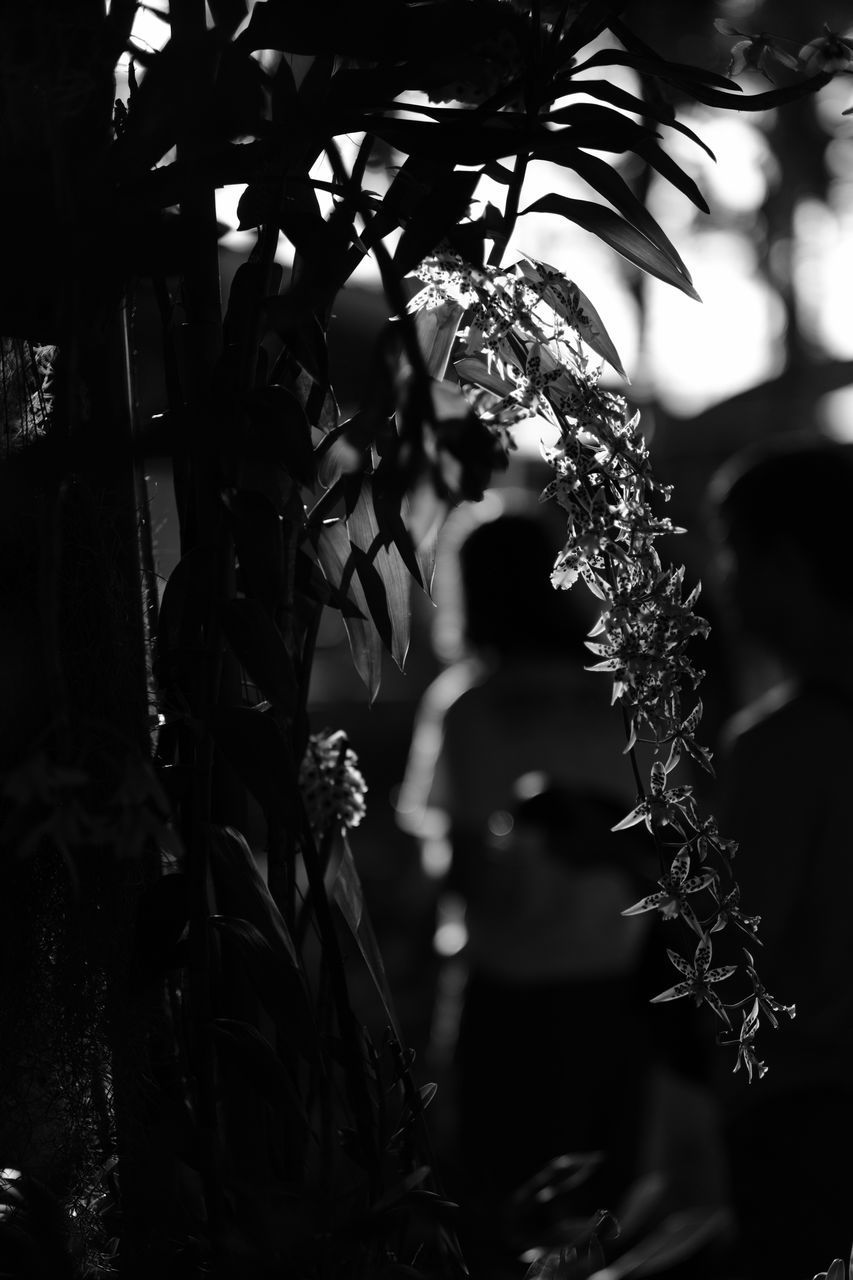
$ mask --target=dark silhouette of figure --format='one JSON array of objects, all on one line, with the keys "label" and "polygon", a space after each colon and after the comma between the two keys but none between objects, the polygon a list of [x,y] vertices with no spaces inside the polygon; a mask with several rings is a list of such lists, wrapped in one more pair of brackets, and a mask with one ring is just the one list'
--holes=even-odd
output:
[{"label": "dark silhouette of figure", "polygon": [[853,1237],[853,1165],[848,1157],[853,1137],[853,830],[850,795],[853,783],[853,572],[850,545],[850,514],[853,509],[853,460],[845,447],[814,439],[782,441],[738,456],[719,472],[710,490],[726,563],[728,593],[737,625],[776,664],[781,680],[733,718],[721,767],[720,828],[740,844],[735,866],[745,912],[760,914],[763,948],[752,948],[763,983],[778,1002],[797,1005],[794,1021],[779,1011],[780,1029],[762,1031],[758,1047],[768,1066],[766,1077],[748,1086],[743,1072],[728,1076],[722,1087],[733,1200],[739,1224],[743,1275],[752,1280],[813,1275],[835,1257],[847,1257]]},{"label": "dark silhouette of figure", "polygon": [[446,885],[465,900],[467,977],[455,1056],[459,1143],[467,1205],[485,1209],[477,1230],[499,1234],[507,1197],[551,1159],[569,1152],[599,1151],[605,1159],[587,1184],[578,1188],[572,1205],[577,1212],[616,1206],[637,1173],[650,1054],[647,1005],[635,982],[650,918],[625,918],[619,913],[647,891],[646,842],[634,833],[609,831],[636,801],[620,718],[611,708],[608,682],[582,669],[590,657],[583,643],[595,615],[583,607],[583,596],[553,591],[549,579],[555,548],[540,521],[526,514],[505,514],[472,530],[460,549],[467,657],[440,674],[421,702],[399,805],[400,821],[417,834],[449,841],[451,860]]}]

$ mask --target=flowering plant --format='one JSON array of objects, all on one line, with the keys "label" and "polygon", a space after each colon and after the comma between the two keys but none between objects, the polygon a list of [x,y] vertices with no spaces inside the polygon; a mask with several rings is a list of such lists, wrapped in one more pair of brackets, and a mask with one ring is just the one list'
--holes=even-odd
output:
[{"label": "flowering plant", "polygon": [[[613,702],[621,708],[638,795],[636,805],[614,829],[645,823],[658,849],[662,869],[657,888],[624,912],[629,915],[655,911],[665,920],[681,920],[698,943],[692,963],[672,949],[667,953],[684,980],[655,998],[656,1003],[691,994],[731,1027],[730,1011],[752,1003],[737,1040],[738,1063],[755,1061],[752,1048],[761,1015],[775,1028],[777,1012],[795,1013],[765,992],[750,954],[746,964],[710,969],[711,936],[732,925],[758,943],[758,917],[743,915],[732,862],[737,843],[720,835],[713,817],[701,817],[692,786],[672,780],[685,756],[712,773],[711,753],[695,738],[703,709],[700,701],[685,709],[702,677],[688,649],[693,638],[706,636],[709,624],[694,612],[701,588],[684,589],[684,567],[664,567],[655,545],[662,535],[680,532],[655,506],[669,498],[669,490],[656,479],[637,413],[631,413],[624,398],[601,387],[602,361],[623,374],[620,358],[601,320],[575,284],[550,265],[526,258],[509,267],[472,267],[457,256],[445,253],[426,260],[415,272],[422,285],[409,304],[418,316],[455,305],[458,354],[454,367],[464,391],[483,421],[502,434],[521,417],[534,417],[558,430],[557,443],[542,448],[555,473],[541,499],[556,502],[566,514],[566,541],[554,564],[553,587],[568,590],[581,578],[601,602],[601,613],[587,643],[597,660],[588,669],[613,676]],[[711,987],[741,968],[750,987],[748,996],[725,1003]],[[637,749],[650,748],[654,757],[644,782]]]},{"label": "flowering plant", "polygon": [[[613,0],[328,0],[170,0],[165,47],[154,51],[135,36],[136,0],[109,5],[2,5],[3,152],[32,213],[33,245],[71,239],[63,273],[40,251],[7,253],[0,312],[6,423],[4,512],[23,478],[33,486],[13,510],[43,515],[29,548],[33,612],[45,631],[41,685],[60,726],[110,722],[151,753],[144,770],[119,766],[111,735],[94,731],[99,750],[37,754],[0,795],[0,824],[24,877],[47,856],[88,844],[119,872],[85,888],[114,948],[103,1005],[85,1012],[110,1041],[110,1097],[93,1101],[104,1170],[120,1152],[122,1275],[173,1270],[177,1246],[185,1274],[388,1274],[412,1264],[465,1274],[420,1123],[430,1091],[416,1090],[396,1032],[380,1048],[362,1030],[350,997],[341,919],[385,1003],[382,971],[343,830],[363,813],[363,784],[342,738],[310,733],[308,695],[322,610],[338,609],[371,700],[379,691],[383,647],[402,666],[408,646],[410,581],[429,590],[436,531],[450,503],[480,495],[511,449],[514,424],[538,416],[557,429],[545,498],[566,513],[566,541],[552,570],[557,589],[584,579],[603,607],[590,645],[624,718],[638,802],[620,825],[645,824],[660,853],[660,885],[633,908],[684,923],[693,961],[671,950],[682,980],[664,998],[691,994],[720,1015],[745,1007],[737,1063],[755,1071],[755,1031],[785,1009],[762,986],[750,953],[739,969],[750,990],[741,1002],[715,1004],[723,970],[710,968],[711,937],[732,926],[756,943],[757,918],[742,913],[727,840],[674,775],[686,756],[707,769],[690,643],[707,631],[681,569],[664,567],[656,547],[673,529],[637,415],[600,380],[602,360],[622,376],[621,360],[593,304],[563,271],[509,251],[518,219],[534,212],[558,215],[601,239],[635,267],[696,297],[687,269],[663,231],[606,155],[633,155],[706,210],[700,191],[661,144],[660,128],[700,141],[674,114],[673,93],[724,109],[762,110],[820,87],[849,64],[849,46],[828,33],[800,50],[801,82],[749,96],[724,75],[660,58],[625,21]],[[338,295],[367,255],[374,254],[393,321],[381,333],[359,410],[341,422],[325,337]],[[144,427],[134,400],[134,346],[121,302],[144,278],[161,316],[165,413]],[[144,510],[144,455],[171,456],[182,555],[160,594]],[[245,183],[237,214],[256,242],[221,299],[215,189]],[[550,194],[522,208],[525,175],[532,160],[562,165],[605,203]],[[54,910],[81,946],[60,996],[64,1000],[92,959],[69,897]],[[504,206],[469,215],[481,177],[505,187]],[[129,98],[113,116],[109,68],[127,54]],[[68,628],[98,592],[111,603],[89,628]],[[402,157],[380,196],[372,179],[389,147]],[[430,1230],[407,1231],[400,1210],[424,1211]],[[43,930],[48,988],[56,979],[50,930]],[[52,344],[30,349],[25,333],[58,339],[55,376]],[[286,280],[277,253],[283,235],[294,259]],[[413,271],[423,288],[411,303],[402,283]],[[635,73],[637,93],[617,83],[623,67]],[[51,461],[35,483],[25,462]],[[7,968],[5,995],[27,974]],[[159,708],[149,741],[148,693]],[[12,63],[32,49],[31,75]]]}]

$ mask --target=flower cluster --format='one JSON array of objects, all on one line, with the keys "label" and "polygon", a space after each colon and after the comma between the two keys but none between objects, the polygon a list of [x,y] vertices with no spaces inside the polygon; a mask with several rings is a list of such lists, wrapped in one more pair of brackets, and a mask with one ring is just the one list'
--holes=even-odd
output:
[{"label": "flower cluster", "polygon": [[333,824],[339,824],[347,829],[359,826],[366,812],[365,798],[367,787],[359,768],[356,754],[349,745],[346,735],[342,730],[311,734],[301,765],[299,781],[311,828],[317,838],[321,838]]},{"label": "flower cluster", "polygon": [[[833,30],[824,23],[822,34],[802,45],[788,39],[765,32],[753,33],[742,31],[722,18],[715,21],[716,29],[726,37],[740,37],[732,47],[728,71],[729,76],[738,75],[752,68],[773,84],[774,74],[780,67],[812,77],[822,77],[824,81],[836,75],[853,75],[853,39]],[[848,107],[842,114],[853,114],[853,107]]]},{"label": "flower cluster", "polygon": [[[707,635],[708,623],[694,612],[701,587],[685,588],[683,567],[664,567],[656,547],[661,536],[681,532],[659,509],[671,492],[655,478],[637,413],[631,413],[625,399],[600,386],[601,361],[625,376],[619,357],[597,313],[575,284],[550,266],[527,259],[510,267],[474,268],[448,253],[427,260],[417,271],[424,287],[411,303],[413,310],[452,303],[463,309],[454,370],[482,420],[496,433],[512,418],[537,417],[557,430],[557,443],[542,449],[555,474],[541,496],[558,504],[566,517],[566,540],[552,571],[553,586],[566,590],[582,578],[601,603],[600,617],[587,642],[596,659],[589,669],[613,676],[613,702],[621,705],[638,778],[638,745],[652,754],[648,783],[616,830],[644,822],[657,846],[663,872],[656,888],[625,914],[657,911],[664,920],[680,920],[697,944],[692,963],[672,949],[668,954],[684,979],[655,999],[664,1002],[690,993],[731,1028],[730,1010],[753,1004],[737,1038],[739,1065],[745,1064],[748,1076],[764,1074],[753,1047],[761,1016],[775,1027],[777,1011],[791,1012],[767,994],[747,953],[747,964],[710,968],[711,938],[730,926],[758,944],[758,917],[743,913],[732,865],[737,843],[720,835],[713,817],[701,817],[691,786],[673,784],[671,776],[685,757],[712,773],[711,753],[695,738],[703,708],[695,693],[703,674],[694,664],[692,642]],[[747,997],[725,1004],[711,987],[742,969],[750,989]]]}]

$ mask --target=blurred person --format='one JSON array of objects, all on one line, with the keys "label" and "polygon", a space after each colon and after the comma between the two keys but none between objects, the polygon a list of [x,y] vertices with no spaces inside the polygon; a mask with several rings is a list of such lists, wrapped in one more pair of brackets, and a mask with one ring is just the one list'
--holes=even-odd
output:
[{"label": "blurred person", "polygon": [[762,947],[751,948],[763,983],[777,1001],[796,1006],[795,1021],[778,1012],[779,1030],[763,1030],[758,1048],[768,1067],[766,1077],[748,1085],[741,1071],[721,1083],[734,1208],[738,1219],[742,1259],[739,1273],[751,1280],[812,1275],[835,1257],[847,1257],[853,1237],[853,1170],[848,1155],[853,1137],[853,958],[853,845],[849,799],[853,775],[853,568],[849,534],[853,494],[853,461],[847,448],[814,437],[790,439],[745,451],[723,467],[712,483],[711,496],[734,619],[745,637],[761,646],[779,674],[778,682],[732,718],[721,769],[720,829],[740,843],[734,871],[741,887],[743,910],[760,915]]},{"label": "blurred person", "polygon": [[[409,760],[398,802],[398,821],[425,841],[429,866],[446,873],[445,888],[465,902],[465,982],[458,1028],[440,999],[437,1019],[455,1044],[454,1076],[462,1176],[472,1195],[496,1221],[509,1194],[554,1156],[585,1150],[601,1151],[604,1162],[574,1200],[577,1210],[616,1206],[638,1172],[651,1055],[647,1004],[637,987],[650,917],[623,918],[619,912],[646,892],[657,871],[642,864],[652,849],[637,833],[609,831],[636,801],[620,718],[611,706],[609,683],[583,670],[589,656],[584,645],[597,605],[580,584],[570,593],[553,591],[549,578],[556,552],[541,519],[511,511],[474,527],[458,549],[466,648],[427,690],[417,714]],[[459,964],[448,970],[459,987]]]},{"label": "blurred person", "polygon": [[479,1187],[503,1196],[565,1153],[598,1152],[602,1164],[573,1195],[572,1206],[590,1212],[605,1205],[615,1210],[637,1175],[651,1053],[649,1013],[639,987],[640,959],[649,921],[623,918],[621,912],[644,893],[646,844],[637,834],[611,832],[623,809],[612,795],[566,784],[557,785],[536,774],[520,779],[504,833],[489,837],[464,891],[473,913],[471,968],[462,1011],[457,1048],[460,1142],[466,1171]]}]

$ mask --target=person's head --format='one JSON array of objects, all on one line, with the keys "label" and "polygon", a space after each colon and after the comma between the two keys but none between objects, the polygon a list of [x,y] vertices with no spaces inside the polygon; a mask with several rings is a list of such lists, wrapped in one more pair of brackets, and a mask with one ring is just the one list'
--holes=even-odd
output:
[{"label": "person's head", "polygon": [[722,467],[713,480],[710,491],[714,522],[724,561],[727,593],[740,627],[778,657],[797,666],[822,647],[832,647],[853,631],[853,547],[850,521],[853,510],[853,457],[847,447],[818,437],[792,437],[742,451]]},{"label": "person's head", "polygon": [[467,645],[476,650],[490,650],[503,657],[525,652],[548,650],[579,658],[586,654],[582,644],[594,620],[569,593],[555,590],[549,581],[558,548],[553,545],[541,521],[531,514],[503,514],[474,528],[462,544],[459,555]]}]

